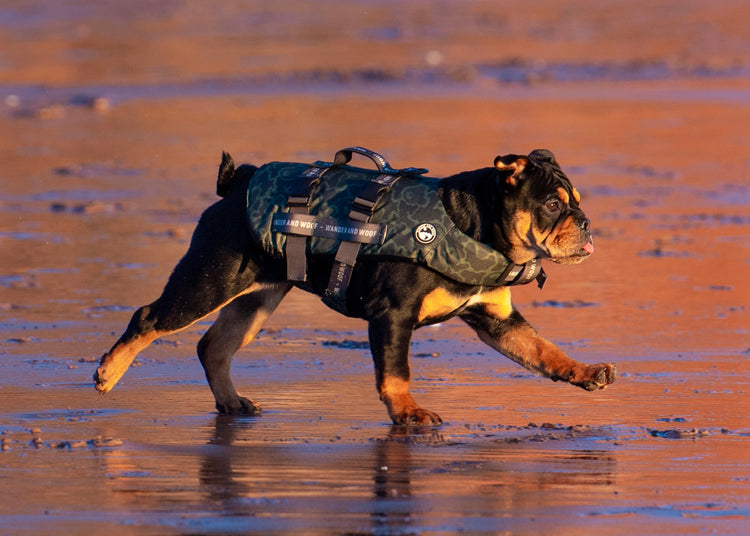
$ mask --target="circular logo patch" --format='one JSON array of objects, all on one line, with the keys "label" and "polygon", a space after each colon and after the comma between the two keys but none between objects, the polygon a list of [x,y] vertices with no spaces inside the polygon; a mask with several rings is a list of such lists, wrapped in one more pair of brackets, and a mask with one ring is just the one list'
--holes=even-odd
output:
[{"label": "circular logo patch", "polygon": [[418,226],[415,231],[414,234],[417,241],[423,244],[428,244],[434,241],[437,235],[437,231],[435,227],[431,224],[427,223],[423,223]]}]

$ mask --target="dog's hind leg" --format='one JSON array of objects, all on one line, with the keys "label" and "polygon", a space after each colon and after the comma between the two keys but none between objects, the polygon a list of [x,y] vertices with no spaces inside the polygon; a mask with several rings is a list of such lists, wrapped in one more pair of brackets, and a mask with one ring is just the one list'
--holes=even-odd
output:
[{"label": "dog's hind leg", "polygon": [[173,271],[160,297],[154,302],[137,310],[124,333],[111,349],[102,358],[94,377],[96,389],[103,393],[111,390],[127,370],[137,354],[157,338],[183,329],[227,304],[239,296],[250,291],[260,268],[251,261],[253,257],[245,252],[252,247],[247,237],[240,233],[247,233],[242,219],[226,209],[227,200],[223,200],[208,209],[203,215],[194,234],[189,250]]},{"label": "dog's hind leg", "polygon": [[[137,355],[159,337],[182,330],[225,305],[229,301],[237,297],[238,293],[213,301],[208,299],[199,309],[188,306],[183,302],[171,298],[166,290],[161,297],[151,304],[142,307],[137,310],[123,334],[109,351],[103,355],[94,376],[95,386],[98,391],[105,393],[111,390],[128,369]],[[188,298],[187,302],[193,301]]]},{"label": "dog's hind leg", "polygon": [[261,408],[253,401],[238,394],[231,379],[231,362],[236,351],[250,342],[257,335],[266,319],[270,316],[290,289],[292,284],[284,282],[276,284],[254,285],[250,293],[240,296],[222,309],[217,320],[205,334],[198,343],[198,355],[205,371],[206,376],[216,401],[216,407],[219,412],[232,414],[243,413],[256,414]]}]

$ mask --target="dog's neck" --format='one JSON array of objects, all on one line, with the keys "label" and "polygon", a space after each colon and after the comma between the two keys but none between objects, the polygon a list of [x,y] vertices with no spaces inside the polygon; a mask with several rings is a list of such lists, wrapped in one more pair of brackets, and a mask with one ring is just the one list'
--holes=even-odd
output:
[{"label": "dog's neck", "polygon": [[461,231],[473,239],[491,246],[497,251],[507,255],[511,248],[511,244],[504,234],[503,230],[499,223],[502,219],[504,208],[504,192],[499,186],[499,180],[498,171],[494,168],[485,168],[477,170],[465,172],[445,178],[440,181],[439,194],[450,218]]}]

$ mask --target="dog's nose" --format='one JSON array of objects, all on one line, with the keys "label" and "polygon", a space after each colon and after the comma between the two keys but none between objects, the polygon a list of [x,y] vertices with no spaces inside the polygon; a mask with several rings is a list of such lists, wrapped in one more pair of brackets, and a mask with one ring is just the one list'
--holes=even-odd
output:
[{"label": "dog's nose", "polygon": [[584,231],[589,231],[591,222],[588,218],[584,218],[580,223],[580,228]]}]

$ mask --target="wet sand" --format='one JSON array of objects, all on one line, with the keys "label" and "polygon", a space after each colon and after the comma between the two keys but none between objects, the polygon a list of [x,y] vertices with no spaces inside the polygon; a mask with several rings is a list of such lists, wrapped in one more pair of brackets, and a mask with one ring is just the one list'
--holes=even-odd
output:
[{"label": "wet sand", "polygon": [[[0,14],[0,351],[0,534],[445,534],[460,533],[557,534],[745,534],[750,521],[750,37],[746,2],[695,2],[501,3],[358,2],[223,4],[209,9],[199,2],[53,4],[11,2]],[[365,323],[341,317],[304,292],[292,292],[251,346],[239,352],[233,367],[235,384],[265,408],[258,418],[217,416],[194,347],[212,317],[147,349],[112,392],[99,397],[90,381],[98,359],[121,333],[135,308],[153,300],[186,248],[199,213],[214,200],[215,172],[223,149],[242,162],[329,160],[337,149],[356,143],[380,151],[395,166],[425,166],[434,177],[489,165],[497,154],[552,149],[578,189],[595,230],[596,254],[582,266],[545,266],[550,278],[543,292],[531,286],[513,290],[515,304],[539,331],[581,362],[617,361],[619,380],[605,391],[591,393],[536,377],[487,348],[458,320],[417,331],[412,346],[413,389],[418,402],[442,415],[443,427],[415,429],[392,427],[375,391]]]}]

